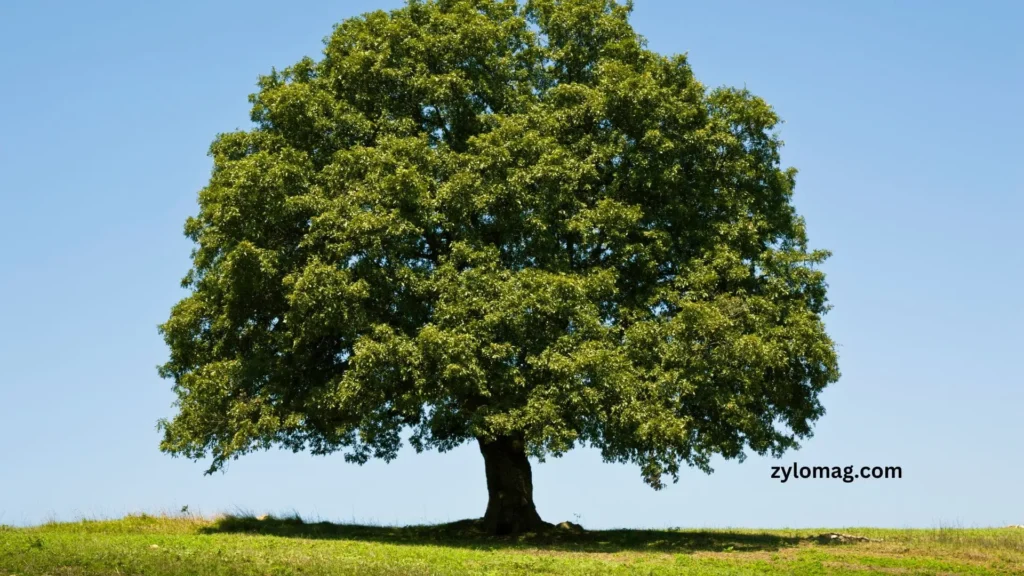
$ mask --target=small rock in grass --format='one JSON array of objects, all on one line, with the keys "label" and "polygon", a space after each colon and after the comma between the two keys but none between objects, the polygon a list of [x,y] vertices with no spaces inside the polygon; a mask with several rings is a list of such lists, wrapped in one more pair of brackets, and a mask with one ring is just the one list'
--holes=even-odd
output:
[{"label": "small rock in grass", "polygon": [[816,536],[818,540],[824,543],[837,543],[860,542],[878,542],[878,540],[865,537],[839,533],[826,533]]}]

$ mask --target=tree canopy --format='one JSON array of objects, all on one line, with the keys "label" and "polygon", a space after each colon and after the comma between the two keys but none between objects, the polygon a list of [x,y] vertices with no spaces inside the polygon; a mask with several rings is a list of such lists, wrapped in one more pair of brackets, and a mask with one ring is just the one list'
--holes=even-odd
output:
[{"label": "tree canopy", "polygon": [[825,331],[826,285],[819,267],[828,252],[809,249],[803,221],[791,205],[796,171],[780,167],[779,118],[770,106],[744,89],[709,89],[696,80],[685,56],[654,54],[629,23],[630,6],[607,0],[413,0],[400,10],[371,12],[340,23],[326,39],[323,55],[261,77],[251,100],[252,128],[218,135],[209,150],[215,167],[184,232],[196,244],[184,286],[191,290],[160,328],[171,354],[159,371],[175,383],[177,415],[161,423],[163,451],[195,459],[211,458],[211,472],[244,453],[275,446],[321,454],[342,452],[350,462],[395,458],[405,437],[416,450],[448,450],[468,441],[479,442],[488,467],[490,529],[514,532],[538,521],[531,512],[491,513],[497,489],[515,492],[533,509],[528,457],[558,456],[577,446],[593,446],[610,462],[635,463],[646,482],[657,489],[688,465],[710,472],[711,457],[742,458],[747,450],[776,456],[797,445],[824,411],[817,396],[839,376],[834,344]]}]

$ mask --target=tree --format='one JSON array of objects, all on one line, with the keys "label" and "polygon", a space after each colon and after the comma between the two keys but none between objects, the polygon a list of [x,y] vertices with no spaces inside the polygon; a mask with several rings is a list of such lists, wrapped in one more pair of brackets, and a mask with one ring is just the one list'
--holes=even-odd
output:
[{"label": "tree", "polygon": [[707,89],[696,80],[685,57],[653,54],[628,23],[631,6],[605,0],[412,0],[402,10],[369,13],[336,26],[319,61],[308,59],[260,78],[252,103],[252,129],[218,135],[210,149],[215,168],[184,231],[196,244],[183,286],[191,289],[160,328],[171,353],[160,374],[173,380],[178,414],[162,424],[162,451],[195,459],[212,458],[210,473],[244,453],[274,446],[326,455],[341,450],[350,462],[395,458],[405,437],[416,450],[445,450],[476,441],[484,458],[489,497],[483,525],[493,533],[512,533],[544,527],[533,503],[530,457],[558,456],[581,444],[598,448],[606,461],[635,463],[656,490],[684,464],[709,472],[712,455],[742,459],[746,450],[778,456],[812,434],[811,424],[824,413],[818,394],[838,377],[836,353],[821,318],[827,310],[825,278],[817,266],[828,253],[808,248],[804,223],[791,204],[796,170],[780,168],[777,116],[765,102],[742,89]]}]

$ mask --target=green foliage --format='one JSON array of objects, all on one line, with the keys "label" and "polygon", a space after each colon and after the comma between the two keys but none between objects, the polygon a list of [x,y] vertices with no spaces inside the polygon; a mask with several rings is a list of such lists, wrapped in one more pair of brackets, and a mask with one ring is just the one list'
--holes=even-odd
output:
[{"label": "green foliage", "polygon": [[579,445],[596,446],[608,461],[637,463],[646,481],[657,489],[685,463],[709,472],[710,457],[742,458],[746,450],[778,455],[811,434],[811,425],[823,412],[818,393],[838,377],[836,353],[821,320],[827,309],[824,276],[816,267],[828,254],[808,248],[803,222],[791,205],[796,170],[780,168],[776,113],[748,91],[706,88],[695,79],[685,57],[653,54],[627,22],[631,7],[604,0],[421,0],[389,13],[375,12],[342,22],[325,41],[324,55],[262,77],[252,100],[253,129],[219,135],[211,147],[214,171],[184,232],[197,244],[184,286],[192,289],[160,327],[171,353],[160,374],[173,380],[179,413],[163,426],[163,451],[196,459],[212,456],[211,472],[244,452],[276,446],[322,454],[342,451],[350,461],[395,457],[406,429],[415,448],[448,450],[472,438],[521,437],[532,456],[559,455]]}]

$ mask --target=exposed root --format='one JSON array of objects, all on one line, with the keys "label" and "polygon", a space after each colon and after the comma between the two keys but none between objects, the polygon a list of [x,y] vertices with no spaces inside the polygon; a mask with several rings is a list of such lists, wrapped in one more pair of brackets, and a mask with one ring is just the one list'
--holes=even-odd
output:
[{"label": "exposed root", "polygon": [[557,524],[556,528],[569,531],[573,533],[582,533],[586,530],[580,525],[569,521],[564,521],[564,522]]}]

